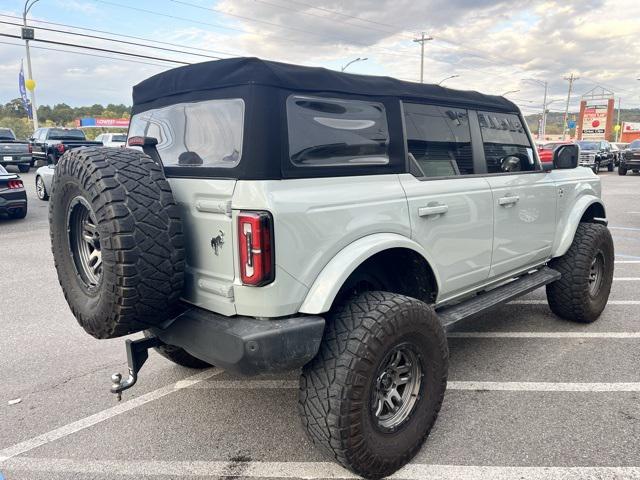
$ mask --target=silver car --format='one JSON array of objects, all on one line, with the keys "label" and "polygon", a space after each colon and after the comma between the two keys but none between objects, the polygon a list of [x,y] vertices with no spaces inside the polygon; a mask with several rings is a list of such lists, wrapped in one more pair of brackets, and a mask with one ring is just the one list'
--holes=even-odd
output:
[{"label": "silver car", "polygon": [[36,193],[38,198],[43,201],[47,201],[51,190],[52,180],[54,175],[55,169],[55,165],[51,164],[37,168],[35,180],[36,188]]}]

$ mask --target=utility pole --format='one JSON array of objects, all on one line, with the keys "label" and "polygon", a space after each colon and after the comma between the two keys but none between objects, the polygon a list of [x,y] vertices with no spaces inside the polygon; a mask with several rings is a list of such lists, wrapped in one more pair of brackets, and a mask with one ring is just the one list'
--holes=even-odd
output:
[{"label": "utility pole", "polygon": [[544,93],[542,109],[541,125],[539,134],[540,140],[544,140],[546,133],[546,128],[547,106],[548,81],[544,81]]},{"label": "utility pole", "polygon": [[618,100],[618,106],[617,121],[616,123],[619,128],[616,132],[616,143],[617,141],[618,143],[621,130],[620,120],[621,110],[621,97],[619,97]]},{"label": "utility pole", "polygon": [[425,35],[425,32],[421,32],[421,37],[413,40],[413,42],[422,44],[421,45],[421,55],[420,78],[420,83],[424,83],[424,46],[426,41],[434,40],[433,39],[433,37]]},{"label": "utility pole", "polygon": [[568,124],[568,112],[571,95],[572,92],[573,82],[580,78],[575,76],[572,72],[569,77],[564,77],[565,80],[569,81],[568,95],[566,104],[564,116],[563,133],[562,137],[563,141],[566,139],[567,128]]},{"label": "utility pole", "polygon": [[[31,61],[29,43],[29,38],[33,38],[33,29],[29,29],[27,26],[27,15],[32,6],[40,0],[26,0],[23,11],[23,23],[22,36],[25,40],[27,63],[28,80],[33,80],[32,68]],[[35,95],[35,88],[30,88],[31,104],[34,131],[38,129],[37,105]]]}]

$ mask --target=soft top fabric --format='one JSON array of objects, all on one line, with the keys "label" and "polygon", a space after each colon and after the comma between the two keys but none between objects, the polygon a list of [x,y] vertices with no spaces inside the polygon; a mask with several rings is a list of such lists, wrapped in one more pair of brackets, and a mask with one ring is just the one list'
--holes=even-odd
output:
[{"label": "soft top fabric", "polygon": [[[141,82],[133,88],[133,106],[150,102],[162,98],[193,92],[202,92],[222,88],[254,84],[274,87],[292,91],[317,92],[333,92],[376,97],[397,97],[405,99],[457,105],[473,108],[483,108],[511,112],[518,112],[517,106],[504,97],[482,94],[475,91],[455,90],[431,84],[423,84],[403,81],[390,77],[363,75],[344,73],[318,67],[308,67],[264,60],[253,57],[246,58],[232,58],[189,65],[163,72]],[[202,99],[201,93],[197,98]]]}]

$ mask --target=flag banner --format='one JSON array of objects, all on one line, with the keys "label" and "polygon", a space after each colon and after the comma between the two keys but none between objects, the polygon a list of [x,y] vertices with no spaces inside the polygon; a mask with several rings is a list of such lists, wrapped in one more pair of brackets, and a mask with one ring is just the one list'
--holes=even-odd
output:
[{"label": "flag banner", "polygon": [[23,66],[22,62],[19,74],[19,89],[23,105],[27,113],[29,119],[32,119],[32,112],[31,105],[28,99],[25,84],[24,71]]}]

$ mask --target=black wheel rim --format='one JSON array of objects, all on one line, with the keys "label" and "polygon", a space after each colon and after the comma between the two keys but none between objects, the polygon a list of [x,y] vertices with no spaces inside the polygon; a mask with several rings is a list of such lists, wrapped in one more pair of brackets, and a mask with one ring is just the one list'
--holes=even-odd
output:
[{"label": "black wheel rim", "polygon": [[423,375],[421,360],[415,348],[409,343],[403,343],[394,347],[386,356],[382,362],[373,380],[374,382],[371,398],[371,413],[378,428],[384,431],[393,431],[397,429],[408,420],[414,411],[419,398]]},{"label": "black wheel rim", "polygon": [[599,293],[603,282],[605,263],[604,254],[599,250],[593,259],[590,267],[588,284],[589,288],[589,295],[594,299]]},{"label": "black wheel rim", "polygon": [[36,189],[37,195],[39,199],[43,199],[45,195],[45,188],[44,183],[41,177],[37,177],[36,182]]},{"label": "black wheel rim", "polygon": [[94,213],[89,203],[82,196],[77,196],[71,202],[68,210],[67,221],[67,229],[71,254],[77,272],[87,288],[94,288],[100,284],[102,277],[102,262],[100,240]]}]

